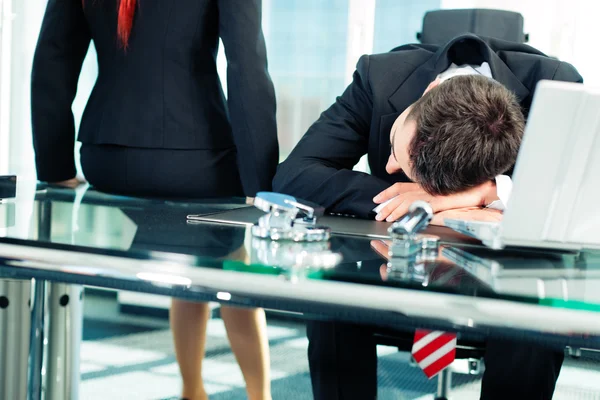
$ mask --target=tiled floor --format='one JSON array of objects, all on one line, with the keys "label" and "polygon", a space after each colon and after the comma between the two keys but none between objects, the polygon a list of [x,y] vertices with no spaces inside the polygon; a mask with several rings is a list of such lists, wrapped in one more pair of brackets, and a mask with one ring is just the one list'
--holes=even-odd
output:
[{"label": "tiled floor", "polygon": [[[163,319],[143,318],[118,315],[115,299],[98,299],[88,296],[86,300],[86,319],[84,337],[91,340],[84,341],[81,350],[81,376],[80,398],[85,400],[150,399],[175,399],[179,393],[180,382],[167,321]],[[312,399],[306,356],[307,342],[302,324],[293,322],[270,321],[268,332],[271,347],[273,399]],[[245,399],[243,378],[228,345],[221,319],[209,320],[207,348],[207,357],[204,364],[204,381],[211,398],[216,400],[235,399]],[[393,399],[432,399],[436,386],[435,380],[429,382],[420,371],[408,365],[408,356],[391,348],[379,347],[379,398],[384,400]],[[600,364],[596,362],[575,360],[567,360],[561,373],[555,399],[600,399]],[[455,374],[453,398],[463,400],[478,399],[479,380]],[[125,324],[124,334],[119,334],[118,324]]]}]

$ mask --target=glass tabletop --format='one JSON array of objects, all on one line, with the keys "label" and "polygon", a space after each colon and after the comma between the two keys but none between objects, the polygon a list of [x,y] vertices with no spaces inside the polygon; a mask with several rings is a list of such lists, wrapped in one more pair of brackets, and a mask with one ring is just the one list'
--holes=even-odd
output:
[{"label": "glass tabletop", "polygon": [[[558,310],[554,317],[561,317],[576,332],[586,331],[600,333],[600,323],[572,319],[569,310],[590,313],[600,312],[600,252],[569,252],[510,249],[499,253],[471,243],[446,245],[427,257],[389,260],[387,256],[388,240],[352,236],[334,235],[329,242],[308,243],[276,242],[253,238],[248,227],[210,223],[189,223],[186,217],[191,214],[214,214],[247,206],[245,199],[235,198],[190,201],[182,199],[142,199],[104,194],[87,188],[72,190],[38,186],[0,203],[0,261],[3,275],[41,277],[45,279],[201,298],[202,293],[225,300],[244,302],[249,298],[354,305],[403,315],[426,314],[433,319],[445,319],[450,306],[453,311],[452,323],[469,326],[474,319],[490,322],[510,312],[509,308],[489,313],[493,304],[485,301],[500,300],[533,308],[524,310],[540,317],[548,310]],[[519,321],[525,328],[542,322]],[[478,300],[480,309],[466,312],[469,307],[473,308],[474,300]],[[489,316],[481,315],[484,305]],[[146,286],[131,286],[132,281]]]}]

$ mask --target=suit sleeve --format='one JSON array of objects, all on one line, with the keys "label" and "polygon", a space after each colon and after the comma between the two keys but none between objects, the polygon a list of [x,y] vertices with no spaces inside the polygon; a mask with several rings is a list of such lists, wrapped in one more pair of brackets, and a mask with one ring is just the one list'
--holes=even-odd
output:
[{"label": "suit sleeve", "polygon": [[259,191],[269,191],[279,158],[276,119],[276,105],[274,89],[267,67],[267,58],[265,42],[261,26],[262,0],[219,0],[219,23],[220,35],[224,45],[227,61],[228,106],[234,141],[237,148],[238,166],[245,194],[252,197]]},{"label": "suit sleeve", "polygon": [[43,20],[33,60],[31,83],[31,96],[32,130],[37,174],[40,181],[56,182],[70,179],[76,176],[74,155],[75,131],[74,118],[71,108],[77,89],[77,85],[83,62],[87,53],[91,38],[84,14],[81,0],[49,0]]},{"label": "suit sleeve", "polygon": [[285,162],[279,166],[273,185],[276,191],[288,194],[320,204],[331,212],[355,215],[364,218],[372,217],[375,205],[372,200],[374,196],[389,186],[385,181],[371,175],[351,170],[367,151],[373,107],[372,96],[368,83],[369,56],[363,56],[359,61],[351,83],[345,91],[330,108],[326,110],[309,129]]},{"label": "suit sleeve", "polygon": [[574,67],[570,64],[565,62],[561,62],[558,66],[552,79],[553,80],[569,82],[583,83],[583,78]]}]

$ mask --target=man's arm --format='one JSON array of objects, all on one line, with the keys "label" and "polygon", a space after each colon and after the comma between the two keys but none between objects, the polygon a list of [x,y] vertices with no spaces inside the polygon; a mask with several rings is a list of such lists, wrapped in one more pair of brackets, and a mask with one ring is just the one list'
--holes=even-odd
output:
[{"label": "man's arm", "polygon": [[299,197],[323,205],[330,212],[350,214],[365,218],[373,216],[373,197],[390,185],[384,181],[371,175],[351,170],[367,151],[370,128],[373,109],[372,96],[368,82],[369,56],[362,56],[353,77],[353,81],[331,107],[324,112],[316,122],[312,125],[285,162],[280,165],[273,183],[274,190]]},{"label": "man's arm", "polygon": [[69,181],[76,176],[74,152],[75,133],[74,118],[71,108],[76,93],[79,76],[85,56],[88,50],[91,38],[85,17],[81,0],[50,0],[47,6],[34,56],[31,83],[31,103],[33,142],[38,180],[52,182]]},{"label": "man's arm", "polygon": [[574,67],[570,64],[565,62],[561,62],[555,72],[551,80],[563,81],[568,82],[583,83],[583,78]]},{"label": "man's arm", "polygon": [[274,87],[267,69],[267,61],[266,48],[261,26],[262,0],[219,0],[219,28],[227,59],[228,106],[234,140],[237,148],[238,166],[245,194],[252,197],[259,191],[267,191],[271,189],[271,184],[279,159],[276,119],[276,107]]}]

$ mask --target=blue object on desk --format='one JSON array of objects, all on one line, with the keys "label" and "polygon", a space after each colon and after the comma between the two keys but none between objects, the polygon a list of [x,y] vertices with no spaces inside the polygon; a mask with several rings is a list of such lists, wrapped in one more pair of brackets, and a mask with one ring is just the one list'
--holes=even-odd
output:
[{"label": "blue object on desk", "polygon": [[294,204],[298,202],[295,197],[289,195],[271,192],[257,192],[254,203],[256,207],[260,209],[265,212],[270,212],[273,207],[277,208],[281,210],[288,210],[290,211],[295,208]]}]

